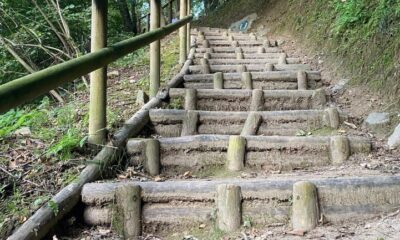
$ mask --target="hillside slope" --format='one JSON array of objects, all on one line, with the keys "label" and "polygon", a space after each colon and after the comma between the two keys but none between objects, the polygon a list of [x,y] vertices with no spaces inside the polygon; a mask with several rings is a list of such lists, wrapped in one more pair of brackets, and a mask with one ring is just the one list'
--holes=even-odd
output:
[{"label": "hillside slope", "polygon": [[389,100],[392,104],[400,102],[400,0],[373,0],[369,1],[355,0],[316,1],[300,0],[296,1],[290,0],[252,0],[248,1],[240,0],[230,0],[213,14],[199,21],[199,25],[215,27],[228,27],[233,22],[239,20],[245,16],[255,12],[259,15],[256,26],[252,30],[282,35],[287,34],[307,48],[309,54],[318,54],[320,60],[333,69],[338,78],[351,78],[354,84],[365,86]]}]

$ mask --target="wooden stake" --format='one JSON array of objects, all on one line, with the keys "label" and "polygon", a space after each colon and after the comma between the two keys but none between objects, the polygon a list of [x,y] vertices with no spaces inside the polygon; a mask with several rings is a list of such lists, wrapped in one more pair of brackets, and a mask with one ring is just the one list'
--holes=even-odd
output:
[{"label": "wooden stake", "polygon": [[237,71],[238,73],[242,73],[247,71],[247,69],[245,65],[238,65],[237,67]]},{"label": "wooden stake", "polygon": [[259,47],[257,51],[258,54],[262,54],[267,52],[266,51],[265,47]]},{"label": "wooden stake", "polygon": [[303,181],[297,182],[293,185],[293,200],[292,219],[293,231],[302,231],[306,232],[312,230],[317,226],[319,217],[318,199],[316,186],[310,182]]},{"label": "wooden stake", "polygon": [[[161,57],[160,50],[160,40],[157,40],[150,44],[150,87],[149,94],[151,98],[156,96],[160,86],[160,55]],[[151,11],[150,18],[150,31],[157,29],[160,27],[161,0],[150,0],[150,7]]]},{"label": "wooden stake", "polygon": [[241,137],[242,136],[256,135],[260,125],[262,121],[262,118],[260,114],[256,112],[250,112],[245,123],[241,133]]},{"label": "wooden stake", "polygon": [[340,125],[340,118],[339,113],[337,109],[337,108],[332,107],[325,110],[324,119],[325,124],[330,127],[334,129],[338,129]]},{"label": "wooden stake", "polygon": [[214,85],[214,89],[224,89],[224,85],[223,74],[222,72],[216,72],[218,73],[214,73],[213,78]]},{"label": "wooden stake", "polygon": [[241,75],[242,84],[242,88],[245,89],[249,89],[249,90],[253,89],[253,85],[252,76],[250,72],[243,72]]},{"label": "wooden stake", "polygon": [[160,174],[160,145],[158,140],[154,139],[149,139],[145,141],[145,145],[146,171],[152,176],[156,176]]},{"label": "wooden stake", "polygon": [[240,136],[230,136],[227,154],[227,166],[228,170],[233,171],[239,171],[243,169],[244,167],[244,163],[246,151],[246,140],[244,137]]},{"label": "wooden stake", "polygon": [[264,107],[264,92],[260,89],[254,89],[252,92],[252,98],[251,102],[250,111],[263,111]]},{"label": "wooden stake", "polygon": [[203,40],[202,42],[203,48],[210,48],[210,45],[208,40]]},{"label": "wooden stake", "polygon": [[189,136],[196,135],[197,133],[197,129],[199,116],[198,112],[193,111],[189,110],[188,112],[187,110],[185,117],[183,121],[181,136]]},{"label": "wooden stake", "polygon": [[332,136],[330,140],[330,151],[331,159],[332,163],[338,165],[342,164],[349,158],[350,154],[350,144],[349,139],[345,136]]},{"label": "wooden stake", "polygon": [[142,209],[141,204],[142,206],[141,195],[141,187],[137,185],[124,185],[116,189],[116,199],[118,211],[122,216],[123,230],[124,239],[134,240],[138,239],[142,234]]},{"label": "wooden stake", "polygon": [[[107,121],[106,117],[107,111],[107,67],[105,67],[90,73],[90,93],[89,116],[89,136],[88,140],[90,144],[101,145],[106,142],[106,131]],[[91,47],[91,52],[95,52],[107,46],[107,22],[108,0],[92,0],[92,10]]]},{"label": "wooden stake", "polygon": [[197,108],[197,90],[195,89],[185,89],[185,110],[196,110]]},{"label": "wooden stake", "polygon": [[305,71],[300,71],[297,73],[298,89],[299,90],[307,90],[307,75]]},{"label": "wooden stake", "polygon": [[241,225],[242,215],[242,208],[241,210],[242,198],[241,190],[240,186],[223,184],[217,186],[217,197],[216,201],[217,205],[217,224],[218,228],[224,231],[230,232],[239,229]]},{"label": "wooden stake", "polygon": [[278,63],[278,64],[283,65],[287,64],[287,59],[286,61],[287,55],[286,53],[282,53],[279,58]]},{"label": "wooden stake", "polygon": [[272,63],[268,63],[264,66],[266,67],[266,71],[274,71],[274,65]]},{"label": "wooden stake", "polygon": [[200,60],[200,64],[202,69],[202,73],[205,74],[210,74],[211,72],[209,64],[207,59],[203,58],[201,59]]},{"label": "wooden stake", "polygon": [[[179,31],[180,41],[180,58],[179,62],[180,64],[184,64],[186,60],[187,54],[187,26],[185,25],[186,26],[182,26]],[[180,19],[182,19],[186,17],[187,13],[187,0],[180,0]]]}]

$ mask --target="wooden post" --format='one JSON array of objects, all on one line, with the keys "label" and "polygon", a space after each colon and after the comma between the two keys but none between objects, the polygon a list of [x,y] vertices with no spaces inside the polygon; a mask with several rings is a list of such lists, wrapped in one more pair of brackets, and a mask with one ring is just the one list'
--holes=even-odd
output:
[{"label": "wooden post", "polygon": [[187,111],[183,121],[182,127],[181,136],[189,136],[196,135],[197,133],[197,129],[199,117],[199,113],[195,111],[190,110],[188,111]]},{"label": "wooden post", "polygon": [[345,136],[332,136],[330,140],[330,148],[331,160],[333,164],[337,164],[338,165],[342,164],[349,158],[350,154],[350,144],[349,139]]},{"label": "wooden post", "polygon": [[299,90],[307,90],[307,73],[304,71],[300,71],[297,73],[298,89]]},{"label": "wooden post", "polygon": [[[191,25],[189,22],[187,25],[187,54],[190,50],[191,46]],[[191,15],[191,0],[187,0],[187,16]]]},{"label": "wooden post", "polygon": [[214,89],[224,89],[224,84],[223,73],[221,72],[216,72],[218,73],[214,73],[213,77],[213,81]]},{"label": "wooden post", "polygon": [[211,72],[209,64],[208,59],[202,58],[201,60],[200,58],[200,63],[203,75],[204,74],[210,74]]},{"label": "wooden post", "polygon": [[248,71],[247,70],[247,69],[246,65],[237,65],[236,68],[236,72],[241,73]]},{"label": "wooden post", "polygon": [[281,53],[279,58],[278,60],[278,64],[283,65],[287,64],[287,59],[286,61],[287,55],[286,53]]},{"label": "wooden post", "polygon": [[195,89],[185,89],[185,110],[196,110],[197,106],[197,90]]},{"label": "wooden post", "polygon": [[233,171],[240,171],[244,168],[244,164],[246,152],[246,140],[244,137],[240,136],[230,136],[227,154],[227,166],[228,170]]},{"label": "wooden post", "polygon": [[265,67],[266,67],[266,71],[274,71],[274,65],[271,63],[267,63]]},{"label": "wooden post", "polygon": [[259,89],[254,89],[252,92],[252,98],[251,102],[250,111],[263,111],[264,107],[264,94],[263,90]]},{"label": "wooden post", "polygon": [[338,129],[340,125],[340,118],[338,110],[334,107],[329,107],[331,108],[327,108],[324,112],[324,119],[325,125],[334,129]]},{"label": "wooden post", "polygon": [[224,231],[230,232],[239,229],[241,225],[242,215],[242,208],[241,210],[242,198],[241,190],[240,186],[223,184],[217,186],[217,197],[216,201],[217,205],[217,224],[218,228]]},{"label": "wooden post", "polygon": [[146,171],[152,176],[156,176],[160,174],[160,144],[158,140],[156,139],[149,139],[145,141],[145,155],[146,161],[145,165],[146,167]]},{"label": "wooden post", "polygon": [[241,77],[242,84],[242,88],[245,89],[252,90],[253,88],[253,83],[252,76],[250,72],[242,72]]},{"label": "wooden post", "polygon": [[[186,25],[182,27],[181,27],[179,31],[180,41],[180,57],[179,62],[180,64],[184,64],[186,60],[187,54],[187,27]],[[187,0],[180,0],[180,19],[183,19],[187,14]]]},{"label": "wooden post", "polygon": [[245,123],[241,133],[241,137],[242,136],[256,135],[260,125],[262,121],[263,120],[261,115],[259,113],[255,112],[250,112]]},{"label": "wooden post", "polygon": [[293,201],[292,222],[293,230],[298,231],[302,231],[306,232],[312,230],[317,226],[319,217],[318,199],[316,186],[310,182],[302,181],[300,182],[296,182],[293,186]]},{"label": "wooden post", "polygon": [[119,216],[122,218],[124,239],[134,240],[138,239],[142,234],[142,217],[141,187],[137,185],[125,185],[116,189],[116,199]]},{"label": "wooden post", "polygon": [[[107,99],[107,94],[106,90],[107,86],[107,67],[105,67],[95,71],[90,74],[90,93],[89,116],[89,137],[88,139],[89,143],[99,145],[104,144],[106,140],[106,127],[107,121],[106,117]],[[107,20],[108,0],[92,0],[92,7],[91,46],[91,52],[94,52],[107,46]]]},{"label": "wooden post", "polygon": [[[150,89],[149,94],[151,98],[156,96],[160,86],[160,40],[157,40],[150,44]],[[151,18],[150,30],[154,30],[159,28],[160,26],[161,0],[150,0]]]}]

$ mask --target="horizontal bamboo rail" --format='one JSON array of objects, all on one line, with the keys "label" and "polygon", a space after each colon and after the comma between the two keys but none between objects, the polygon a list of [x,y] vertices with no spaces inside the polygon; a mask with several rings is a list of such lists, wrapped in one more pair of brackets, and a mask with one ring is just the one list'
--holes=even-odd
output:
[{"label": "horizontal bamboo rail", "polygon": [[155,41],[160,39],[184,26],[192,20],[192,16],[187,16],[179,21],[161,28],[115,44],[97,51],[48,68],[40,71],[20,78],[7,83],[0,86],[0,113],[6,112],[12,108],[20,105],[64,84],[70,82],[79,77],[105,66],[118,59]]}]

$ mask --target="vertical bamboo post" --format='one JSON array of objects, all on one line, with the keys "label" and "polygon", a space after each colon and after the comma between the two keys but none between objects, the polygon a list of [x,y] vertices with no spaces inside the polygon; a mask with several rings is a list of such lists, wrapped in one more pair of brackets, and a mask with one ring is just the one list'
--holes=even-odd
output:
[{"label": "vertical bamboo post", "polygon": [[[107,98],[106,94],[107,82],[107,68],[105,67],[95,71],[90,74],[90,92],[89,115],[89,143],[98,145],[106,143],[106,127],[107,121],[106,116]],[[91,43],[91,52],[94,52],[107,46],[107,20],[108,0],[92,0],[92,4]]]},{"label": "vertical bamboo post", "polygon": [[151,27],[150,23],[151,21],[151,17],[149,13],[147,16],[147,32],[149,32]]},{"label": "vertical bamboo post", "polygon": [[[191,25],[189,22],[187,25],[187,54],[190,50],[191,46]],[[187,14],[188,16],[191,15],[191,0],[187,0]]]},{"label": "vertical bamboo post", "polygon": [[[159,89],[160,85],[160,40],[157,40],[150,44],[150,89],[149,93],[150,97],[155,97]],[[150,14],[151,18],[150,25],[150,30],[154,30],[160,27],[161,0],[150,0],[150,8],[151,10]]]},{"label": "vertical bamboo post", "polygon": [[[180,58],[179,62],[180,64],[184,64],[186,60],[187,54],[187,26],[182,26],[179,31],[180,41]],[[183,19],[187,14],[187,0],[180,0],[180,19]]]},{"label": "vertical bamboo post", "polygon": [[147,139],[145,143],[145,157],[146,161],[145,166],[147,173],[151,175],[152,176],[156,176],[160,174],[161,165],[160,160],[160,144],[158,140],[156,139]]},{"label": "vertical bamboo post", "polygon": [[142,234],[142,212],[141,187],[138,185],[125,185],[116,189],[116,195],[117,207],[119,211],[122,218],[123,226],[123,231],[124,239],[138,239]]}]

